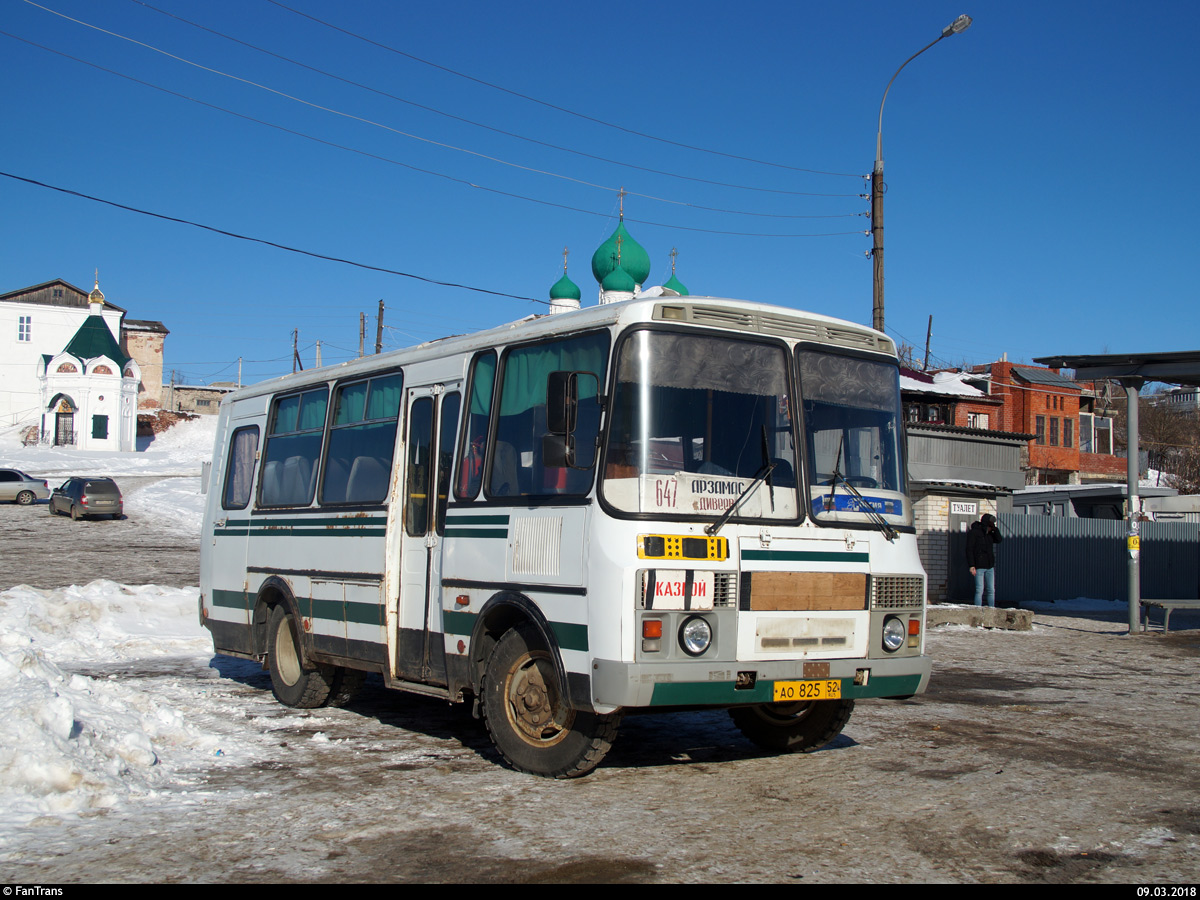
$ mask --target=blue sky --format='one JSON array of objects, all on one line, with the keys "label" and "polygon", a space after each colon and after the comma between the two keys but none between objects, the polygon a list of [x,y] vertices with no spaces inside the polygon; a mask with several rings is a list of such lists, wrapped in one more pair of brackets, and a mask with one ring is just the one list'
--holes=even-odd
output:
[{"label": "blue sky", "polygon": [[[678,248],[678,276],[694,294],[742,297],[870,323],[871,277],[866,194],[881,94],[896,68],[962,12],[974,17],[972,29],[941,42],[907,66],[885,106],[887,331],[922,348],[931,313],[934,363],[953,364],[1064,353],[1189,350],[1198,347],[1194,161],[1200,110],[1194,49],[1200,37],[1200,7],[1193,3],[860,2],[848,3],[408,3],[283,0],[293,11],[265,0],[45,0],[41,5],[107,31],[97,31],[20,0],[1,0],[2,172],[324,255],[528,298],[545,299],[570,246],[570,275],[594,303],[590,254],[616,227],[617,189],[626,188],[626,226],[652,257],[651,284],[669,278],[671,247]],[[486,327],[546,309],[541,303],[440,286],[320,260],[147,217],[0,176],[0,292],[61,277],[87,290],[97,266],[106,296],[133,316],[167,324],[166,367],[190,384],[233,378],[240,355],[249,382],[289,371],[294,327],[308,367],[319,339],[326,364],[358,354],[358,317],[385,302],[385,348]],[[597,120],[590,121],[427,65],[404,53]],[[133,78],[211,105],[201,105],[129,80]],[[244,44],[299,61],[305,69]]]}]

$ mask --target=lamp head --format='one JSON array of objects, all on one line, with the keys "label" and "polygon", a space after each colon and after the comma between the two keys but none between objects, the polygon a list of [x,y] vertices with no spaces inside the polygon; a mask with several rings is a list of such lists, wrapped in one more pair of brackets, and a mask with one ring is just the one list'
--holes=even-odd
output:
[{"label": "lamp head", "polygon": [[971,17],[964,14],[959,16],[951,23],[943,29],[942,37],[947,37],[953,34],[961,33],[969,28],[973,21]]}]

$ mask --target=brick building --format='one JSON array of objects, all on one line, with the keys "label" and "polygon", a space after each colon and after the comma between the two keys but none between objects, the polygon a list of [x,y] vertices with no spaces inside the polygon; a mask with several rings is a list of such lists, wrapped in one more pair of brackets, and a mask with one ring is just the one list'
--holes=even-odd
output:
[{"label": "brick building", "polygon": [[1112,455],[1112,419],[1097,412],[1098,393],[1093,385],[1078,383],[1066,377],[1057,369],[1015,364],[1002,360],[970,369],[966,381],[986,391],[989,397],[999,402],[998,417],[994,427],[1001,431],[1031,434],[1023,463],[1027,484],[1075,484],[1088,481],[1106,481],[1123,476],[1125,461]]}]

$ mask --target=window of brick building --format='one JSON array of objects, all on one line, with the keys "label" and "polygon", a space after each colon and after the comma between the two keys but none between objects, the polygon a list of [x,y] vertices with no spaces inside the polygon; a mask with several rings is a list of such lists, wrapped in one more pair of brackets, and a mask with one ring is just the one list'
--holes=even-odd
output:
[{"label": "window of brick building", "polygon": [[1066,418],[1064,421],[1063,446],[1069,448],[1073,446],[1073,440],[1074,420],[1070,418]]},{"label": "window of brick building", "polygon": [[1046,443],[1045,437],[1046,427],[1046,417],[1042,416],[1037,416],[1035,419],[1036,424],[1035,431],[1037,444],[1042,445]]},{"label": "window of brick building", "polygon": [[1059,446],[1059,437],[1060,419],[1057,417],[1051,417],[1049,422],[1050,428],[1050,440],[1049,442],[1051,446]]}]

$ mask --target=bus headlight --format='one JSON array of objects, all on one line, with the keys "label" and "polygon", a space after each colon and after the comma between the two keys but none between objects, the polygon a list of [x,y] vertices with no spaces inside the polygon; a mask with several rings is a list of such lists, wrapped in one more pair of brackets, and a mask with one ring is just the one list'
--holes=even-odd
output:
[{"label": "bus headlight", "polygon": [[894,652],[899,649],[905,644],[907,636],[907,629],[905,624],[898,616],[888,616],[884,622],[882,632],[882,641],[884,649],[889,652]]},{"label": "bus headlight", "polygon": [[679,643],[684,652],[691,656],[698,656],[704,654],[711,644],[713,635],[711,626],[705,618],[698,616],[694,616],[685,620],[678,631]]}]

